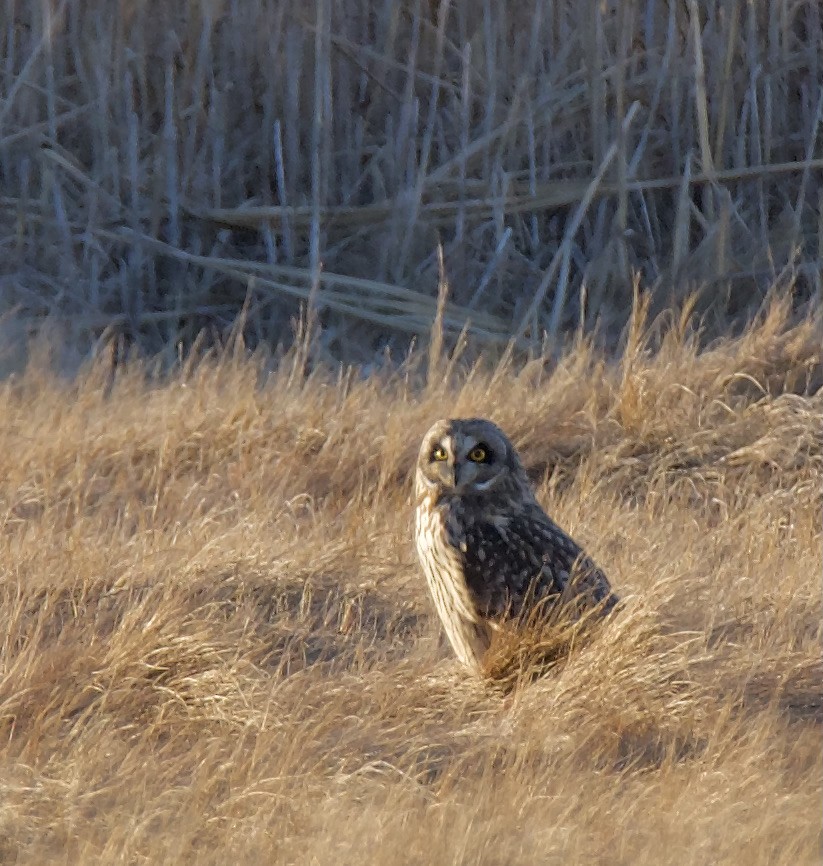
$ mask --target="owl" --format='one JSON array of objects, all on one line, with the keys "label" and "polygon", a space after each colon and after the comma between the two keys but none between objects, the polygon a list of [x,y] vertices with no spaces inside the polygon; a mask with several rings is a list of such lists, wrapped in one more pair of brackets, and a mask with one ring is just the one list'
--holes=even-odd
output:
[{"label": "owl", "polygon": [[450,643],[459,660],[470,669],[479,673],[493,633],[507,621],[526,615],[538,604],[549,605],[569,598],[584,609],[606,613],[618,603],[607,578],[574,540],[553,522],[537,502],[515,448],[500,428],[484,418],[437,420],[424,437],[418,457],[415,482],[416,512],[416,548],[434,603]]}]

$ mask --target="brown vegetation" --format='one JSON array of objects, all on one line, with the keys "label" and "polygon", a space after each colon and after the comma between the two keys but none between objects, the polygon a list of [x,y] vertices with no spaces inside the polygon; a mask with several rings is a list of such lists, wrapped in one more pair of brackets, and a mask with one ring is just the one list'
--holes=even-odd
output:
[{"label": "brown vegetation", "polygon": [[107,328],[151,354],[164,350],[168,362],[204,332],[220,341],[243,306],[246,344],[289,342],[299,303],[311,302],[323,325],[316,356],[370,364],[388,348],[401,358],[411,336],[427,337],[436,304],[439,240],[452,289],[443,321],[451,341],[467,322],[476,348],[504,344],[512,334],[530,348],[580,323],[613,338],[628,319],[635,271],[662,310],[698,288],[712,328],[756,309],[776,280],[792,288],[798,305],[821,295],[823,159],[819,145],[823,112],[823,30],[819,0],[752,2],[449,0],[428,3],[283,0],[124,2],[98,0],[28,3],[5,0],[0,12],[0,314],[15,307],[32,328],[47,314],[82,357]]},{"label": "brown vegetation", "polygon": [[[786,323],[786,304],[775,304],[759,324],[702,352],[677,322],[657,336],[654,352],[637,323],[619,364],[609,365],[584,342],[571,348],[552,371],[544,362],[486,370],[419,366],[365,378],[303,371],[296,353],[269,375],[240,351],[202,360],[160,382],[135,365],[111,373],[102,360],[70,384],[33,365],[0,389],[0,583],[1,860],[20,863],[496,863],[811,864],[819,860],[823,695],[821,691],[821,489],[823,465],[821,322]],[[488,413],[513,436],[548,510],[588,546],[627,601],[625,610],[589,641],[572,647],[543,678],[506,689],[468,679],[443,644],[412,552],[409,472],[420,437],[436,415]]]},{"label": "brown vegetation", "polygon": [[[823,720],[821,613],[823,442],[821,133],[823,32],[819,0],[782,3],[493,1],[373,3],[333,0],[8,3],[0,9],[0,589],[0,863],[426,863],[809,864],[819,861]],[[516,440],[545,507],[603,563],[626,608],[584,641],[543,634],[554,663],[544,676],[472,681],[443,644],[412,552],[409,472],[422,434],[436,416],[490,415]],[[291,350],[249,356],[245,348],[290,344],[303,304],[311,311]],[[405,356],[410,338],[430,336],[428,351]],[[158,359],[156,369],[119,350],[127,345]],[[747,329],[728,327],[762,307],[764,314]],[[682,307],[646,328],[646,313]]]}]

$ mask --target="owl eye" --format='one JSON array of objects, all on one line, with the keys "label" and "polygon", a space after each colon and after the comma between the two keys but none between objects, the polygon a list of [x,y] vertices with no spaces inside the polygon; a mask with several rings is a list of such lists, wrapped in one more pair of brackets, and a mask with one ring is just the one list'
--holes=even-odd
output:
[{"label": "owl eye", "polygon": [[436,446],[433,450],[431,454],[432,460],[437,461],[443,461],[447,460],[448,455],[445,449],[441,446]]},{"label": "owl eye", "polygon": [[481,445],[476,445],[468,454],[468,459],[478,463],[489,462],[489,455],[485,446]]}]

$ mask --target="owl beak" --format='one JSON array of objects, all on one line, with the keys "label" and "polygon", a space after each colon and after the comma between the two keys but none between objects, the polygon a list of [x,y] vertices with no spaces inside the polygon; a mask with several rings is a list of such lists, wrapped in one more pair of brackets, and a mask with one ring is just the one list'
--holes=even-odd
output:
[{"label": "owl beak", "polygon": [[449,462],[444,462],[437,465],[439,478],[444,488],[453,489],[455,488],[457,483],[455,466]]}]

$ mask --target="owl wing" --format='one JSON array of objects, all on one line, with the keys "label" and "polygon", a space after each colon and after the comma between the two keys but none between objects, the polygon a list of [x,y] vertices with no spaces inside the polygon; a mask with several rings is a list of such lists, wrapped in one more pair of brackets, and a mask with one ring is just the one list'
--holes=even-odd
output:
[{"label": "owl wing", "polygon": [[604,612],[611,609],[617,602],[606,575],[583,551],[580,546],[549,518],[536,502],[526,504],[521,511],[492,518],[476,519],[462,526],[462,539],[455,539],[462,554],[464,576],[469,590],[480,612],[491,620],[520,615],[529,599],[536,601],[565,593],[585,598],[593,605],[602,604]]}]

